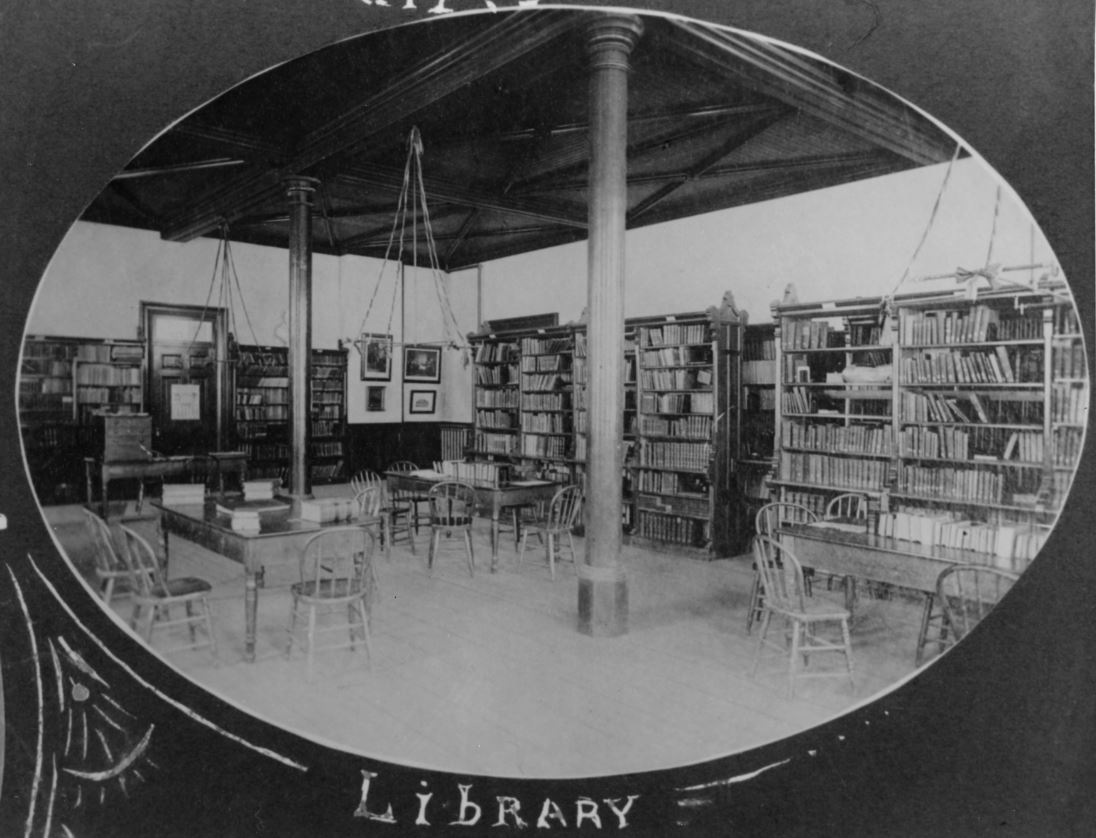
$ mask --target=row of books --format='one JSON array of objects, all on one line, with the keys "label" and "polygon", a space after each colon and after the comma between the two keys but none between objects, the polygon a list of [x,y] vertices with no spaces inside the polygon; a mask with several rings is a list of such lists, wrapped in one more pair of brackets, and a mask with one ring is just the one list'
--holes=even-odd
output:
[{"label": "row of books", "polygon": [[144,356],[143,348],[140,344],[82,343],[77,346],[75,357],[80,360],[101,363],[120,362],[125,363],[138,364],[142,361]]},{"label": "row of books", "polygon": [[568,442],[567,437],[527,434],[521,438],[521,449],[523,456],[559,459],[566,459]]},{"label": "row of books", "polygon": [[505,363],[517,358],[519,354],[519,349],[517,343],[494,342],[483,341],[477,348],[475,363]]},{"label": "row of books", "polygon": [[476,383],[482,385],[498,385],[516,383],[518,379],[518,365],[512,364],[503,366],[476,366],[475,371]]},{"label": "row of books", "polygon": [[246,441],[241,446],[247,453],[249,460],[281,460],[288,459],[290,452],[289,445],[284,443],[259,443],[251,441]]},{"label": "row of books", "polygon": [[447,477],[478,486],[486,486],[497,487],[510,481],[512,468],[509,464],[505,464],[486,462],[468,462],[457,460],[447,460],[440,463],[439,471]]},{"label": "row of books", "polygon": [[[808,349],[826,348],[831,346],[831,326],[826,320],[812,319],[795,319],[785,318],[782,325],[782,346],[785,350],[792,351]],[[843,341],[843,333],[832,331],[832,337],[834,344],[839,345],[838,341]]]},{"label": "row of books", "polygon": [[981,303],[962,310],[933,310],[927,311],[903,310],[900,322],[899,335],[902,345],[983,342],[996,339],[999,317],[997,310]]},{"label": "row of books", "polygon": [[341,386],[343,374],[343,369],[341,366],[313,364],[311,368],[311,379],[315,382],[315,386],[324,386],[330,384],[335,384]]},{"label": "row of books", "polygon": [[1009,383],[1026,382],[1037,383],[1042,380],[1041,364],[1038,369],[1026,364],[1019,370],[1014,370],[1012,360],[1005,346],[999,344],[994,351],[972,351],[950,350],[936,352],[920,351],[914,356],[905,356],[901,361],[902,382],[908,384],[931,383]]},{"label": "row of books", "polygon": [[641,432],[646,435],[656,435],[707,440],[711,435],[713,424],[712,417],[705,415],[688,416],[674,419],[667,419],[646,415],[641,418]]},{"label": "row of books", "polygon": [[312,442],[310,448],[312,456],[328,458],[342,455],[342,443],[335,441],[325,441],[321,442]]},{"label": "row of books", "polygon": [[647,350],[642,353],[642,359],[644,367],[676,366],[702,364],[712,364],[712,355],[710,347],[706,345],[676,345],[664,347],[656,350]]},{"label": "row of books", "polygon": [[236,421],[288,421],[288,405],[238,406],[236,410]]},{"label": "row of books", "polygon": [[476,407],[517,409],[520,401],[520,392],[513,388],[497,390],[485,390],[476,388]]},{"label": "row of books", "polygon": [[706,546],[710,539],[709,521],[699,518],[663,514],[649,510],[639,510],[636,528],[636,535],[653,540],[701,547]]},{"label": "row of books", "polygon": [[571,393],[562,392],[525,392],[521,394],[521,410],[526,411],[571,410]]},{"label": "row of books", "polygon": [[714,395],[710,392],[694,392],[690,393],[641,393],[639,411],[645,413],[676,414],[688,413],[703,414],[710,414],[714,407]]},{"label": "row of books", "polygon": [[642,371],[641,378],[642,388],[650,390],[692,390],[697,389],[706,390],[712,387],[712,371],[708,366],[699,368],[689,368],[646,370]]},{"label": "row of books", "polygon": [[517,437],[513,435],[478,431],[475,435],[475,450],[486,453],[510,455],[517,452]]},{"label": "row of books", "polygon": [[833,487],[876,490],[881,489],[887,475],[888,463],[882,460],[868,459],[853,459],[819,453],[807,453],[782,451],[780,474],[782,479],[794,482],[802,482]]},{"label": "row of books", "polygon": [[80,364],[76,366],[75,379],[77,385],[126,386],[139,386],[141,382],[141,367],[131,366],[120,367],[95,363],[93,364]]},{"label": "row of books", "polygon": [[766,388],[747,393],[744,408],[747,411],[771,411],[775,410],[776,400],[776,393],[774,388]]},{"label": "row of books", "polygon": [[1083,430],[1079,428],[1055,428],[1053,439],[1053,464],[1057,466],[1072,466],[1076,464],[1080,454],[1083,440]]},{"label": "row of books", "polygon": [[703,323],[685,324],[676,323],[655,327],[646,327],[641,329],[641,345],[645,347],[655,347],[685,344],[700,344],[708,342],[708,332],[707,325]]},{"label": "row of books", "polygon": [[521,346],[522,355],[550,354],[555,353],[568,353],[572,351],[572,343],[570,338],[565,337],[539,338],[527,337],[522,339]]},{"label": "row of books", "polygon": [[553,354],[555,355],[545,355],[523,356],[520,362],[520,367],[523,372],[552,371],[570,370],[571,359],[569,355]]},{"label": "row of books", "polygon": [[742,384],[774,384],[776,380],[776,369],[774,360],[748,360],[742,362],[741,368]]},{"label": "row of books", "polygon": [[283,388],[253,387],[241,387],[236,390],[236,405],[288,404],[288,391]]},{"label": "row of books", "polygon": [[896,491],[928,497],[985,503],[1001,504],[1003,500],[1004,478],[1001,473],[990,469],[946,467],[933,467],[909,464],[899,464]]},{"label": "row of books", "polygon": [[705,442],[665,442],[642,440],[640,444],[640,464],[647,466],[688,471],[707,471],[712,453],[712,444]]},{"label": "row of books", "polygon": [[1075,378],[1080,379],[1086,377],[1087,369],[1083,344],[1073,338],[1073,343],[1058,344],[1053,348],[1052,374],[1056,379],[1065,378]]},{"label": "row of books", "polygon": [[1082,333],[1079,320],[1076,309],[1071,306],[1062,306],[1055,309],[1053,324],[1055,334],[1078,336]]},{"label": "row of books", "polygon": [[711,512],[707,498],[679,496],[640,494],[636,497],[637,507],[642,510],[653,511],[668,515],[674,515],[703,518],[707,518]]},{"label": "row of books", "polygon": [[807,387],[790,387],[781,394],[781,409],[784,414],[813,414],[816,404],[813,393]]},{"label": "row of books", "polygon": [[514,420],[513,415],[504,411],[486,410],[478,410],[476,414],[476,423],[478,427],[501,429],[509,429],[514,427]]},{"label": "row of books", "polygon": [[880,514],[877,521],[877,533],[881,536],[933,546],[980,553],[988,559],[992,556],[992,564],[1006,570],[1022,570],[1041,548],[1047,537],[1047,531],[1043,528],[1017,523],[990,524],[964,518],[954,513],[942,512],[936,513],[910,509]]},{"label": "row of books", "polygon": [[340,423],[328,420],[313,420],[311,427],[311,432],[313,437],[320,437],[335,436],[341,430]]},{"label": "row of books", "polygon": [[570,433],[570,416],[564,413],[554,412],[552,413],[522,413],[521,418],[521,428],[524,433]]},{"label": "row of books", "polygon": [[1088,389],[1085,385],[1065,383],[1057,383],[1052,386],[1051,395],[1051,419],[1055,422],[1084,424],[1087,420],[1088,406]]},{"label": "row of books", "polygon": [[342,407],[341,402],[330,402],[328,403],[313,403],[311,407],[311,414],[316,419],[329,420],[333,421],[341,419],[342,413]]},{"label": "row of books", "polygon": [[877,425],[858,425],[812,424],[794,421],[781,423],[782,447],[841,453],[864,454],[889,454],[891,449],[887,431]]},{"label": "row of books", "polygon": [[775,359],[776,355],[775,340],[771,337],[754,338],[748,337],[743,341],[743,351],[742,355],[743,361],[749,363],[763,361],[771,361]]},{"label": "row of books", "polygon": [[904,428],[899,434],[899,451],[902,456],[915,457],[957,459],[967,460],[970,454],[969,435],[964,431],[957,428],[932,429],[914,426]]},{"label": "row of books", "polygon": [[571,383],[569,375],[565,374],[533,374],[525,373],[523,377],[523,390],[530,392],[550,392],[568,387]]},{"label": "row of books", "polygon": [[664,495],[673,495],[686,494],[706,497],[710,489],[710,484],[706,475],[661,471],[648,470],[640,468],[637,472],[637,482],[639,491]]},{"label": "row of books", "polygon": [[245,387],[276,388],[284,390],[288,388],[289,384],[289,380],[287,375],[279,375],[265,374],[267,375],[247,376],[245,383]]}]

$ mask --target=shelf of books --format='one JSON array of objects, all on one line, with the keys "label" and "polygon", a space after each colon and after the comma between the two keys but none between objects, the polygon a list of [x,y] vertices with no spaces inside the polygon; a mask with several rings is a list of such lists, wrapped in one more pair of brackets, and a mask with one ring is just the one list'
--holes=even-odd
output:
[{"label": "shelf of books", "polygon": [[774,326],[770,324],[746,325],[744,330],[741,372],[741,441],[736,467],[736,478],[738,490],[738,526],[741,532],[751,532],[757,510],[771,499],[769,480],[772,474],[774,443],[776,385],[776,353],[774,341]]},{"label": "shelf of books", "polygon": [[573,327],[565,326],[539,330],[520,339],[520,381],[519,414],[520,442],[516,457],[540,464],[541,474],[567,483],[574,478],[573,466],[575,457],[573,362],[575,335]]},{"label": "shelf of books", "polygon": [[110,413],[140,413],[144,406],[144,346],[139,341],[105,341],[101,343],[81,343],[72,362],[73,376],[74,411],[78,423],[86,424],[92,414],[103,412]]},{"label": "shelf of books", "polygon": [[1088,379],[1076,314],[1063,285],[976,295],[925,295],[809,305],[774,306],[778,322],[777,480],[783,497],[822,512],[828,499],[841,492],[856,491],[869,496],[874,528],[882,535],[918,540],[929,538],[944,546],[970,550],[970,560],[1021,571],[1040,548],[1064,500],[1078,459],[1088,398]]},{"label": "shelf of books", "polygon": [[[240,345],[234,383],[234,420],[237,443],[248,455],[248,474],[253,479],[282,477],[290,459],[288,354],[286,347]],[[329,482],[344,476],[346,457],[346,410],[345,406],[347,354],[343,349],[331,350],[313,350],[311,367],[310,438],[311,479],[315,482]]]},{"label": "shelf of books", "polygon": [[650,541],[697,549],[712,557],[732,554],[737,529],[731,515],[733,461],[738,454],[738,415],[741,320],[734,316],[704,312],[635,321],[637,364],[637,453],[633,482],[636,500],[635,534]]}]

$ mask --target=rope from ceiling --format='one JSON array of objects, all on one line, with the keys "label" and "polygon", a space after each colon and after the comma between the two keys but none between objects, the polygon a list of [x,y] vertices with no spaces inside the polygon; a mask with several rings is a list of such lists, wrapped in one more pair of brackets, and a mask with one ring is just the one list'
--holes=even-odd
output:
[{"label": "rope from ceiling", "polygon": [[[259,344],[246,307],[238,274],[232,253],[228,223],[222,220],[221,233],[215,253],[214,264],[208,291],[194,334],[187,348],[188,355],[198,341],[206,316],[212,308],[217,307],[227,311],[230,344],[239,333],[236,315],[237,301],[253,343]],[[215,289],[218,293],[215,306],[213,301]],[[230,359],[218,359],[218,363],[228,361]]]},{"label": "rope from ceiling", "polygon": [[[468,347],[462,336],[454,313],[438,255],[432,227],[423,175],[422,159],[424,147],[419,129],[413,125],[408,137],[408,148],[400,191],[381,267],[358,332],[359,336],[366,333],[366,326],[384,281],[386,271],[395,248],[395,261],[400,266],[393,287],[385,333],[391,335],[395,311],[395,304],[404,280],[404,252],[409,223],[411,230],[411,259],[413,269],[418,269],[420,215],[428,262],[425,267],[430,273],[442,320],[443,338],[439,341],[428,341],[464,351],[464,363],[468,364]],[[350,341],[360,352],[364,349],[360,338]]]}]

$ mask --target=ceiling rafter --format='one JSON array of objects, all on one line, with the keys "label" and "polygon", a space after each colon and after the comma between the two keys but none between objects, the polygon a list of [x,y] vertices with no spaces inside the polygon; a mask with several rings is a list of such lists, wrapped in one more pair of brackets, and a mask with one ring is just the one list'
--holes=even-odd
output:
[{"label": "ceiling rafter", "polygon": [[683,20],[673,20],[663,41],[678,53],[734,79],[765,96],[772,97],[846,132],[922,165],[948,161],[954,152],[954,142],[942,134],[933,136],[917,127],[915,115],[892,98],[876,95],[873,88],[862,86],[852,77],[833,73],[784,50],[725,31]]},{"label": "ceiling rafter", "polygon": [[251,168],[225,185],[185,207],[169,220],[161,232],[167,240],[186,241],[207,232],[225,220],[232,221],[244,207],[254,206],[256,199],[278,189],[286,176],[305,173],[315,165],[360,145],[376,134],[552,40],[577,24],[577,17],[551,12],[541,14],[507,15],[498,23],[434,55],[402,74],[399,80],[368,97],[336,118],[310,132],[281,165]]}]

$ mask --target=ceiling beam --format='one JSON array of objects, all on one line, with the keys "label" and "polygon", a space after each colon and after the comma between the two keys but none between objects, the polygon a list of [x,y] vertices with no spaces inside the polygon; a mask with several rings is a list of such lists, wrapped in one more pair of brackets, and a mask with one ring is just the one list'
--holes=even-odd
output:
[{"label": "ceiling beam", "polygon": [[231,222],[244,209],[255,206],[256,201],[278,189],[286,176],[303,173],[319,163],[360,146],[373,136],[549,42],[577,24],[576,16],[551,12],[504,16],[500,22],[432,56],[400,75],[395,82],[372,94],[334,119],[310,132],[286,157],[282,165],[250,168],[220,188],[190,203],[167,222],[162,231],[163,238],[175,241],[187,241],[217,226],[224,220]]},{"label": "ceiling beam", "polygon": [[714,150],[704,155],[694,164],[687,169],[682,178],[665,184],[641,201],[627,213],[627,222],[631,223],[679,189],[685,184],[700,177],[731,153],[753,138],[758,136],[792,111],[785,109],[780,109],[771,113],[758,117],[732,131]]},{"label": "ceiling beam", "polygon": [[244,160],[222,157],[200,161],[130,169],[124,169],[113,176],[112,181],[117,181],[155,176],[176,174],[218,168],[230,167],[242,164]]},{"label": "ceiling beam", "polygon": [[928,133],[916,126],[924,119],[891,97],[847,74],[832,72],[824,66],[804,59],[789,51],[731,33],[684,20],[673,20],[667,30],[666,43],[679,53],[766,96],[775,98],[842,131],[899,155],[919,165],[947,162],[954,152],[955,143],[942,132]]}]

